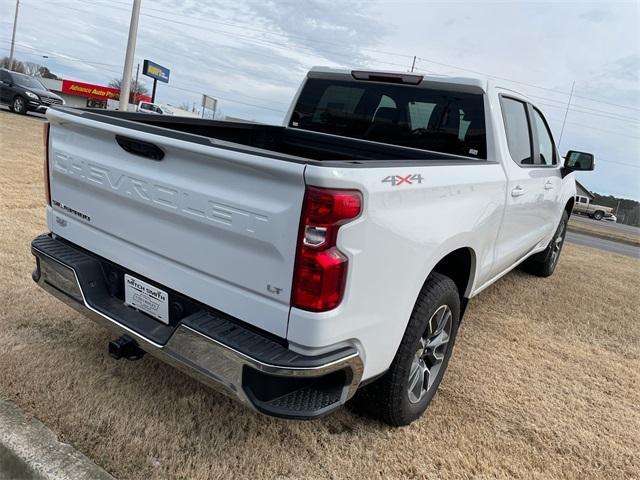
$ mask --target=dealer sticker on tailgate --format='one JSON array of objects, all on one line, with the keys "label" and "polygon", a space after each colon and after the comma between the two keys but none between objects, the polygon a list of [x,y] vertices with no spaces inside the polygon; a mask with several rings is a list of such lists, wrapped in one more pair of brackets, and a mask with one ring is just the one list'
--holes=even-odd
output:
[{"label": "dealer sticker on tailgate", "polygon": [[124,284],[125,290],[125,303],[157,319],[166,324],[169,324],[168,299],[168,294],[164,291],[125,273],[125,280]]}]

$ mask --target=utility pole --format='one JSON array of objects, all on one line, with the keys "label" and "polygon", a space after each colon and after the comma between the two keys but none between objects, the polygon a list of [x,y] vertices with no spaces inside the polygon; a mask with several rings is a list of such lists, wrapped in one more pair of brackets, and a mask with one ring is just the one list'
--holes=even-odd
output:
[{"label": "utility pole", "polygon": [[572,84],[572,86],[564,118],[558,143],[558,150],[560,150],[560,147],[564,130],[567,118],[567,117],[570,107],[573,94],[575,85],[575,79]]},{"label": "utility pole", "polygon": [[19,5],[19,0],[16,0],[15,14],[14,19],[12,37],[11,43],[9,60],[8,69],[13,70],[15,40],[17,24]]},{"label": "utility pole", "polygon": [[141,3],[141,0],[133,0],[133,4],[129,31],[123,76],[120,88],[119,109],[121,111],[127,111],[128,107],[129,99],[131,88],[131,84],[132,66],[134,58],[139,16]]},{"label": "utility pole", "polygon": [[411,72],[415,71],[414,70],[415,65],[416,61],[416,55],[415,57],[414,55],[413,60],[411,68]]}]

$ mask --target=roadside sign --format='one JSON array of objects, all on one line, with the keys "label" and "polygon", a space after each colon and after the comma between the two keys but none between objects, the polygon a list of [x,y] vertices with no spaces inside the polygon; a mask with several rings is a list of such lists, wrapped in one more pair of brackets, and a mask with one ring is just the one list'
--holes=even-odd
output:
[{"label": "roadside sign", "polygon": [[[202,118],[205,118],[205,115],[208,118],[214,119],[217,107],[218,100],[214,98],[203,93],[202,100]],[[209,114],[204,112],[212,112]]]},{"label": "roadside sign", "polygon": [[167,68],[160,65],[149,60],[145,59],[143,65],[143,74],[161,82],[168,83],[169,81],[170,70]]}]

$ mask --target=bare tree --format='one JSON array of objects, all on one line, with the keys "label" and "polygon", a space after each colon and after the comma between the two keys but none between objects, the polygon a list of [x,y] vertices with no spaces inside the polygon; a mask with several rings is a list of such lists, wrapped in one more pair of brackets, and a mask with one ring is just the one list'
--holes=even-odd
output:
[{"label": "bare tree", "polygon": [[[56,75],[50,71],[48,67],[32,62],[22,62],[14,59],[13,67],[13,71],[26,74],[31,76],[35,76],[50,79],[61,79]],[[9,58],[6,56],[0,59],[0,68],[8,68],[9,62]]]},{"label": "bare tree", "polygon": [[[140,82],[136,82],[136,81],[132,79],[131,84],[129,103],[137,103],[139,97],[148,94],[148,90],[146,86]],[[120,90],[121,88],[122,79],[116,78],[109,82],[108,86],[115,89]],[[117,95],[115,100],[119,100],[119,95]]]},{"label": "bare tree", "polygon": [[[24,63],[18,60],[14,59],[12,71],[14,71],[20,73],[25,73],[25,68]],[[5,56],[0,61],[0,67],[3,68],[9,68],[9,57]]]},{"label": "bare tree", "polygon": [[38,71],[38,76],[49,79],[55,79],[60,80],[60,77],[51,72],[48,68],[44,66],[40,66],[39,70]]},{"label": "bare tree", "polygon": [[23,62],[24,70],[25,71],[21,73],[24,73],[30,76],[38,76],[39,71],[42,66],[36,63],[30,62]]}]

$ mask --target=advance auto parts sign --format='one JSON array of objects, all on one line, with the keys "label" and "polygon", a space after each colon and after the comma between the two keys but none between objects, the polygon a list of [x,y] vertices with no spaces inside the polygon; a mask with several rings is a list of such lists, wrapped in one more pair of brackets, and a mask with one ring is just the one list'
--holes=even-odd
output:
[{"label": "advance auto parts sign", "polygon": [[117,98],[119,94],[118,90],[108,87],[99,86],[70,80],[63,80],[62,87],[62,92],[67,94],[81,96],[89,98],[105,100]]},{"label": "advance auto parts sign", "polygon": [[[69,80],[63,80],[62,85],[62,93],[84,97],[88,98],[101,100],[118,99],[120,93],[118,89]],[[138,94],[136,97],[136,102],[141,101],[151,102],[151,96]]]}]

